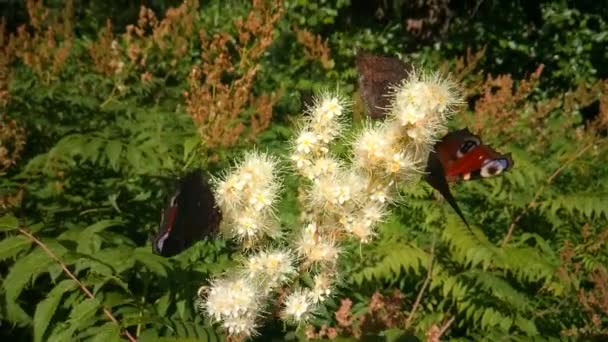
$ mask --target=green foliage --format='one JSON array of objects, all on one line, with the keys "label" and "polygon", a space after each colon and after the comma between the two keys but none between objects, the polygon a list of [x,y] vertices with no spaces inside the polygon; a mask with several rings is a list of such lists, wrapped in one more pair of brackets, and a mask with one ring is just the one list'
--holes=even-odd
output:
[{"label": "green foliage", "polygon": [[[0,64],[0,95],[7,89],[8,103],[0,109],[0,119],[15,118],[27,131],[26,151],[0,178],[1,195],[24,190],[23,202],[12,206],[0,202],[0,315],[3,338],[40,341],[111,341],[124,339],[125,330],[142,341],[221,341],[226,337],[196,310],[196,291],[214,276],[233,266],[237,253],[221,239],[203,242],[170,260],[152,254],[148,238],[156,232],[160,212],[175,177],[191,167],[205,167],[212,175],[222,171],[246,144],[240,141],[237,147],[208,151],[186,111],[183,93],[188,89],[187,77],[201,55],[196,32],[186,38],[186,53],[171,65],[172,49],[149,48],[150,80],[143,82],[144,69],[133,63],[122,73],[103,73],[97,69],[90,50],[105,22],[104,13],[112,16],[112,33],[118,35],[137,20],[138,9],[131,2],[110,10],[100,1],[75,3],[74,36],[69,56],[60,71],[41,74],[23,59],[14,56]],[[563,104],[530,125],[530,109],[513,112],[514,125],[498,135],[482,136],[502,152],[512,152],[516,168],[500,178],[454,185],[452,190],[473,227],[468,231],[443,201],[436,200],[428,186],[419,184],[403,189],[402,200],[373,242],[366,246],[349,245],[342,257],[342,282],[334,297],[310,323],[318,330],[324,325],[336,328],[345,340],[356,334],[355,325],[337,321],[341,298],[351,298],[353,320],[362,324],[364,336],[424,336],[435,327],[448,326],[442,338],[457,340],[544,340],[605,338],[608,313],[581,300],[603,286],[592,274],[608,265],[608,179],[606,129],[593,131],[588,111],[606,91],[604,87],[589,103],[567,111]],[[407,32],[401,24],[413,2],[391,1],[380,20],[354,1],[330,1],[287,1],[285,17],[278,24],[274,42],[261,61],[260,74],[253,92],[283,89],[283,97],[275,104],[271,129],[257,136],[257,147],[282,155],[288,147],[292,116],[300,111],[300,92],[338,86],[345,94],[353,93],[356,75],[353,58],[358,47],[388,54],[402,53],[403,59],[434,67],[461,54],[468,47],[488,49],[478,68],[489,74],[508,73],[524,77],[539,63],[547,65],[539,88],[524,100],[536,106],[606,76],[606,9],[567,2],[540,2],[540,22],[526,16],[530,12],[519,3],[484,1],[474,14],[472,8],[452,8],[454,17],[446,31],[424,39]],[[202,2],[195,27],[211,33],[229,31],[229,19],[249,13],[247,2]],[[293,31],[295,26],[327,39],[335,65],[327,69],[305,57]],[[396,316],[411,318],[411,325],[386,323],[377,312],[370,309],[373,295],[397,290],[406,297]],[[287,179],[279,214],[283,224],[294,228],[298,222],[295,180]],[[304,337],[304,329],[271,325],[263,330],[260,340]],[[10,2],[19,15],[8,19],[9,31],[28,19],[21,4]],[[174,1],[154,1],[151,5],[160,16]],[[50,1],[53,16],[64,5]],[[467,112],[454,123],[472,122]],[[371,328],[357,320],[362,317],[377,324]],[[80,285],[63,270],[62,264],[80,281]],[[590,320],[595,313],[599,316],[599,326]],[[118,325],[110,320],[105,309],[116,318]],[[84,293],[81,285],[91,291],[93,298]],[[39,239],[44,249],[26,234]]]}]

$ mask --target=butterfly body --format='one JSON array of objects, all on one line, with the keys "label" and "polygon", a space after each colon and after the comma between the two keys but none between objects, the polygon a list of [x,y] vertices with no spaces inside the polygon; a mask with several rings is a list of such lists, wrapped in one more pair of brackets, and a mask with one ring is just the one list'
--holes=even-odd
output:
[{"label": "butterfly body", "polygon": [[175,191],[162,214],[159,232],[153,241],[153,253],[167,257],[177,255],[198,241],[215,233],[222,218],[221,212],[217,206],[211,187],[200,171],[192,171],[179,180]]}]

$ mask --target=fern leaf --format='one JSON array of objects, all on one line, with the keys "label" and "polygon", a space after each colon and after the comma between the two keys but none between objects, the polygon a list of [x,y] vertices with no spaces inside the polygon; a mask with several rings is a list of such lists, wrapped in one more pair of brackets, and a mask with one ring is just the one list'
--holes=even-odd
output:
[{"label": "fern leaf", "polygon": [[531,320],[522,317],[518,315],[517,315],[514,320],[514,324],[523,332],[527,335],[530,336],[538,336],[539,334],[535,323]]},{"label": "fern leaf", "polygon": [[117,342],[122,341],[120,327],[116,324],[112,322],[109,322],[98,328],[91,342],[112,342],[116,341]]},{"label": "fern leaf", "polygon": [[110,227],[120,225],[123,223],[118,220],[108,220],[99,221],[85,228],[79,233],[76,242],[78,243],[77,252],[89,254],[94,252],[92,244],[94,240],[95,235],[104,230]]},{"label": "fern leaf", "polygon": [[409,244],[405,246],[402,245],[394,248],[386,248],[387,251],[380,261],[376,263],[372,266],[366,267],[359,271],[351,274],[351,278],[357,285],[367,281],[378,280],[389,280],[399,276],[402,272],[410,270],[419,275],[421,270],[427,268],[429,263],[429,255],[418,247]]},{"label": "fern leaf", "polygon": [[155,274],[159,276],[166,277],[167,273],[166,269],[171,266],[166,259],[151,253],[148,249],[144,250],[140,248],[138,248],[133,255],[136,261],[140,263],[149,270]]},{"label": "fern leaf", "polygon": [[11,236],[4,239],[0,242],[0,261],[10,258],[14,257],[22,251],[27,249],[31,245],[31,241],[27,238],[18,234],[17,236]]},{"label": "fern leaf", "polygon": [[1,217],[0,218],[0,231],[8,231],[12,230],[17,229],[19,224],[17,218],[16,218],[12,215],[5,215]]},{"label": "fern leaf", "polygon": [[71,280],[63,280],[52,289],[44,300],[38,303],[34,316],[33,324],[34,336],[34,341],[37,342],[42,341],[46,330],[62,298],[64,293],[76,287],[76,284]]},{"label": "fern leaf", "polygon": [[507,281],[488,272],[484,272],[477,270],[469,270],[462,275],[464,276],[473,279],[480,287],[494,297],[512,306],[516,309],[522,311],[530,311],[533,309],[530,305],[531,299],[527,297],[512,287]]},{"label": "fern leaf", "polygon": [[95,298],[87,298],[73,307],[69,315],[68,322],[67,322],[72,330],[75,331],[82,328],[87,321],[93,317],[100,307],[100,302]]},{"label": "fern leaf", "polygon": [[[37,249],[18,260],[11,268],[8,274],[4,280],[3,285],[7,302],[7,305],[13,305],[18,307],[17,300],[19,296],[29,281],[41,273],[49,270],[48,269],[49,265],[53,264],[53,260],[40,249]],[[66,250],[61,246],[55,243],[50,242],[46,245],[53,250],[57,256],[61,256]],[[17,317],[9,317],[11,320]]]},{"label": "fern leaf", "polygon": [[119,169],[119,164],[122,151],[123,147],[122,143],[118,140],[110,140],[107,144],[105,150],[106,157],[111,168],[116,171]]}]

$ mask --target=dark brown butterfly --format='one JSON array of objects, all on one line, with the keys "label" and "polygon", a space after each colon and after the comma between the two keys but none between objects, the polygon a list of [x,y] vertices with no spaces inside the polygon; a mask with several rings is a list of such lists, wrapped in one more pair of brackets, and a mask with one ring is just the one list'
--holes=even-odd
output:
[{"label": "dark brown butterfly", "polygon": [[217,205],[210,185],[200,170],[190,172],[178,181],[175,191],[161,215],[161,221],[158,234],[153,240],[153,252],[161,256],[170,257],[178,254],[190,247],[196,242],[216,233],[222,218],[221,212]]},{"label": "dark brown butterfly", "polygon": [[396,86],[407,77],[408,73],[412,68],[411,64],[406,64],[397,58],[374,55],[364,52],[358,52],[356,59],[356,64],[359,75],[359,89],[364,103],[370,116],[374,119],[384,118],[386,109],[390,106],[390,97],[386,95],[390,93],[390,86]]},{"label": "dark brown butterfly", "polygon": [[[491,147],[482,144],[481,138],[471,133],[466,128],[449,133],[434,145],[434,150],[430,154],[427,162],[425,180],[434,188],[439,191],[461,218],[468,227],[468,224],[449,189],[449,182],[477,179],[495,176],[510,169],[514,164],[510,154],[504,155],[497,152]],[[358,53],[356,61],[359,77],[360,92],[371,117],[377,119],[385,116],[385,111],[389,106],[391,98],[387,96],[391,85],[397,85],[406,77],[411,69],[411,65],[407,65],[396,58],[371,55],[367,53]]]}]

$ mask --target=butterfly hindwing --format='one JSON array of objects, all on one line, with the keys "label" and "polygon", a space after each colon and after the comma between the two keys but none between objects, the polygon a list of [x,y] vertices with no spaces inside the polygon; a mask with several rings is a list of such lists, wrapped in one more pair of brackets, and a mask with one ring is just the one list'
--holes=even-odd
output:
[{"label": "butterfly hindwing", "polygon": [[218,228],[222,217],[221,212],[217,206],[211,187],[200,171],[192,171],[180,180],[175,191],[162,215],[160,230],[153,242],[153,251],[157,254],[168,257],[178,254],[200,240],[215,233]]}]

